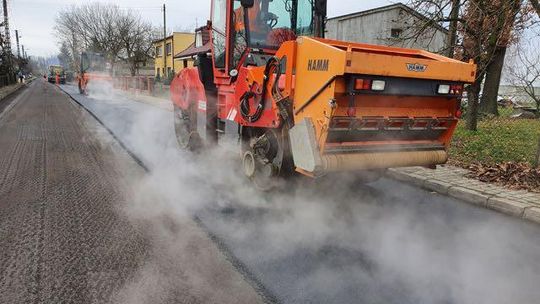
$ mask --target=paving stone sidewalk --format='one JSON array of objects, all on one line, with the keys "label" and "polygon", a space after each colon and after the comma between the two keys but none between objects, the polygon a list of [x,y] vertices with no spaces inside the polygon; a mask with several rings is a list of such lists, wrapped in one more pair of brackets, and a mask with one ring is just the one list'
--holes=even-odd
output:
[{"label": "paving stone sidewalk", "polygon": [[482,182],[477,180],[466,177],[468,170],[452,166],[440,166],[435,170],[419,167],[392,169],[388,170],[388,176],[392,178],[412,184],[419,187],[458,199],[477,206],[494,210],[508,215],[525,219],[540,224],[540,194],[521,190],[512,190],[500,186]]},{"label": "paving stone sidewalk", "polygon": [[135,93],[131,92],[119,91],[135,101],[148,104],[168,111],[172,112],[174,109],[171,101],[167,99],[159,97],[156,97],[148,95],[141,93]]}]

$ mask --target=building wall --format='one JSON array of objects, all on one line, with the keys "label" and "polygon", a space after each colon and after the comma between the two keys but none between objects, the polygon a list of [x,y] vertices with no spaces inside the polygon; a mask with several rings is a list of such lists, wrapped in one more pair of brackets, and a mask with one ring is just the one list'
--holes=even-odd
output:
[{"label": "building wall", "polygon": [[[156,53],[155,62],[154,73],[157,78],[158,74],[162,79],[164,75],[164,71],[165,61],[166,59],[166,76],[174,70],[174,73],[177,73],[184,68],[183,61],[173,60],[174,54],[178,53],[190,46],[194,41],[195,38],[193,33],[175,33],[167,38],[164,45],[163,40],[154,42],[154,47],[156,48],[160,47],[162,49],[161,54]],[[170,44],[170,48],[167,53],[166,44],[169,44]],[[190,61],[187,65],[191,66],[194,64]]]},{"label": "building wall", "polygon": [[[443,31],[434,27],[416,41],[412,39],[406,40],[402,38],[410,36],[412,31],[410,27],[419,19],[405,10],[398,7],[392,9],[359,16],[347,16],[329,19],[327,23],[326,38],[372,44],[409,48],[422,49],[434,52],[440,52],[444,50],[447,34]],[[398,29],[402,31],[401,34],[401,39],[392,37],[392,29]]]},{"label": "building wall", "polygon": [[[184,50],[194,43],[195,39],[195,34],[193,33],[175,33],[174,36],[174,45],[172,55],[173,56]],[[183,62],[182,61],[174,60],[174,67],[175,73],[179,72],[180,71],[184,68]],[[190,60],[188,66],[193,66],[192,60]]]}]

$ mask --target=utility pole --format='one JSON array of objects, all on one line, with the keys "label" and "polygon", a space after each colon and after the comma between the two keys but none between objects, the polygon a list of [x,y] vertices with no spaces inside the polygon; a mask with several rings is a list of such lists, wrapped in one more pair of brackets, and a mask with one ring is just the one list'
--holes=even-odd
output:
[{"label": "utility pole", "polygon": [[166,6],[167,5],[163,4],[163,59],[164,63],[163,68],[163,74],[164,78],[165,78],[166,74],[168,78],[167,67],[167,57],[166,46],[167,40],[166,21]]},{"label": "utility pole", "polygon": [[25,52],[24,45],[22,45],[22,54],[23,58],[27,57],[25,56]]},{"label": "utility pole", "polygon": [[17,55],[19,59],[21,56],[19,44],[19,40],[20,36],[19,38],[18,30],[15,30],[16,37],[17,49]]},{"label": "utility pole", "polygon": [[5,32],[4,51],[5,51],[8,63],[8,79],[11,79],[14,72],[13,66],[12,55],[11,45],[10,34],[9,22],[8,9],[8,5],[7,0],[3,0],[4,25]]},{"label": "utility pole", "polygon": [[448,57],[453,58],[455,54],[455,47],[457,40],[457,33],[458,21],[460,9],[460,4],[461,4],[460,0],[452,0],[452,8],[450,14],[450,19],[449,32],[447,44],[447,51],[448,49],[447,55]]}]

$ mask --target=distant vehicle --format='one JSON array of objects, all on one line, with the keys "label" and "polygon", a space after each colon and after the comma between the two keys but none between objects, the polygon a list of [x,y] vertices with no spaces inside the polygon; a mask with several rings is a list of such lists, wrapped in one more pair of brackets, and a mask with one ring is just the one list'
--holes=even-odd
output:
[{"label": "distant vehicle", "polygon": [[48,82],[51,83],[56,83],[56,76],[58,75],[60,78],[60,84],[65,84],[66,82],[65,71],[63,67],[58,65],[51,65],[49,67]]},{"label": "distant vehicle", "polygon": [[88,94],[87,89],[88,85],[90,81],[105,82],[112,82],[112,78],[110,73],[111,67],[106,61],[104,56],[102,54],[89,52],[81,52],[80,68],[77,77],[77,81],[80,94]]}]

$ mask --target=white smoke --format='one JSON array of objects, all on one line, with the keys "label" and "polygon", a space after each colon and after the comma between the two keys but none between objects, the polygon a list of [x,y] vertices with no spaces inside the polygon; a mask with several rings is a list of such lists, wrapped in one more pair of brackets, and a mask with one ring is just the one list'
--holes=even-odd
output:
[{"label": "white smoke", "polygon": [[[367,288],[358,303],[397,302],[400,297],[416,303],[468,303],[472,304],[539,303],[540,291],[537,287],[540,277],[540,242],[537,236],[538,227],[511,221],[495,213],[462,206],[458,209],[431,205],[439,203],[450,204],[455,202],[433,196],[433,202],[420,190],[413,196],[410,189],[397,183],[388,182],[388,189],[355,185],[350,179],[341,178],[315,183],[303,180],[287,182],[288,186],[274,193],[259,193],[240,173],[238,155],[218,149],[198,156],[179,151],[171,137],[173,130],[172,119],[165,121],[162,110],[149,110],[138,115],[132,129],[121,136],[149,167],[150,172],[135,184],[131,203],[123,211],[132,221],[146,224],[153,244],[152,254],[133,280],[118,294],[119,301],[126,303],[154,303],[167,302],[173,289],[193,288],[195,292],[181,291],[195,296],[194,302],[234,303],[236,296],[247,291],[241,278],[230,273],[219,255],[209,254],[201,258],[197,242],[209,238],[191,222],[191,217],[200,212],[229,209],[240,215],[229,217],[226,232],[241,243],[242,256],[271,265],[296,254],[299,250],[317,255],[324,253],[327,257],[289,287],[298,290],[317,290],[329,298],[341,291],[339,284],[344,279],[367,284]],[[231,284],[218,284],[212,279],[213,269],[218,269],[234,277]],[[191,268],[182,271],[180,266],[191,264]],[[254,292],[246,297],[256,301]],[[215,247],[208,252],[218,252]]]}]

